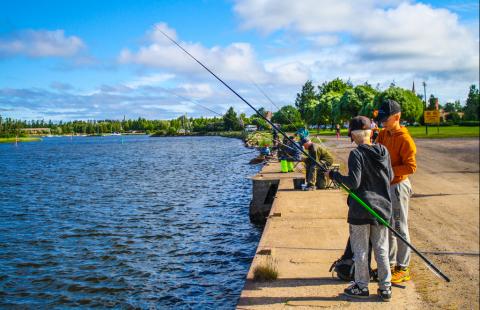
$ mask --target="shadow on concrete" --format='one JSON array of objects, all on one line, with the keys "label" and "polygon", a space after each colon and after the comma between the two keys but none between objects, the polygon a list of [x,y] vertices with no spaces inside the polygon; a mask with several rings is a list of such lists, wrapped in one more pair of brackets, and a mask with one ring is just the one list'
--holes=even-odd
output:
[{"label": "shadow on concrete", "polygon": [[349,284],[339,279],[331,277],[318,277],[316,278],[282,278],[272,281],[259,282],[251,280],[246,281],[245,289],[252,290],[257,290],[265,288],[279,288],[305,286],[317,286],[326,285]]},{"label": "shadow on concrete", "polygon": [[[312,306],[318,307],[327,306],[329,307],[342,304],[346,304],[347,302],[354,303],[369,303],[376,302],[380,303],[382,302],[376,294],[371,295],[367,298],[363,299],[359,299],[351,298],[340,293],[336,296],[323,296],[301,297],[291,297],[287,296],[273,297],[241,297],[238,302],[237,309],[242,309],[242,306],[272,305],[275,304],[290,304],[293,306]],[[322,303],[327,303],[323,306]],[[300,303],[297,305],[295,303]]]},{"label": "shadow on concrete", "polygon": [[358,299],[349,297],[343,294],[343,289],[347,287],[348,283],[337,278],[325,277],[319,277],[317,278],[294,278],[278,279],[274,281],[264,282],[255,282],[251,280],[247,280],[244,291],[261,290],[267,288],[279,288],[313,286],[333,285],[338,286],[338,296],[313,296],[303,297],[283,296],[269,297],[271,296],[240,297],[238,303],[238,309],[241,309],[241,306],[283,304],[290,302],[301,302],[304,307],[310,302],[316,306],[321,306],[321,302],[382,302],[373,291],[368,299]]}]

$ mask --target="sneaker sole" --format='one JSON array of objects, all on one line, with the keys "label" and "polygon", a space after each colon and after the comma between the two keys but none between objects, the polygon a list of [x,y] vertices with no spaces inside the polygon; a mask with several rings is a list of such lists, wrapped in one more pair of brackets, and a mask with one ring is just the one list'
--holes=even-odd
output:
[{"label": "sneaker sole", "polygon": [[400,279],[396,281],[392,280],[391,283],[399,283],[406,282],[411,280],[411,277],[409,276],[407,277],[405,277]]},{"label": "sneaker sole", "polygon": [[351,295],[349,294],[344,292],[343,294],[346,296],[354,298],[363,299],[367,299],[371,296],[367,296]]}]

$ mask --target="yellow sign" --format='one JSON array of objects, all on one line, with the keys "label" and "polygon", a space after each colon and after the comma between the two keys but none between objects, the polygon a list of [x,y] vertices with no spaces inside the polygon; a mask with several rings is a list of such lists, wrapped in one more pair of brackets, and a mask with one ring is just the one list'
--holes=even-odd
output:
[{"label": "yellow sign", "polygon": [[424,122],[427,124],[436,124],[440,123],[440,111],[436,110],[431,110],[433,111],[424,111]]}]

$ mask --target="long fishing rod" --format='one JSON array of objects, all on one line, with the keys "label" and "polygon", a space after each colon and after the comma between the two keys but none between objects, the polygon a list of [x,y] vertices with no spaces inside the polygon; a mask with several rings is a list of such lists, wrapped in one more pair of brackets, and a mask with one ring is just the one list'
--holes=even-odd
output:
[{"label": "long fishing rod", "polygon": [[[194,60],[212,75],[220,82],[232,92],[241,100],[254,110],[255,112],[276,130],[280,133],[304,154],[314,162],[323,172],[327,172],[328,170],[327,166],[318,162],[291,139],[280,129],[264,116],[247,101],[207,67],[197,59],[163,31],[159,30],[164,36],[177,46]],[[337,182],[341,188],[345,190],[348,194],[364,207],[369,213],[379,220],[380,223],[386,227],[401,240],[421,258],[434,273],[444,279],[445,281],[450,282],[450,279],[426,257],[422,254],[402,236],[394,229],[386,221],[364,202],[345,185],[341,182]]]}]

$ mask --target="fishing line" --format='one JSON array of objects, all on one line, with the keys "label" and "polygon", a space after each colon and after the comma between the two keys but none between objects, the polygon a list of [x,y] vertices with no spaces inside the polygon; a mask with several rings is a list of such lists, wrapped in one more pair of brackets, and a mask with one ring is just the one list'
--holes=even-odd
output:
[{"label": "fishing line", "polygon": [[258,89],[269,102],[278,109],[278,110],[290,123],[295,129],[297,132],[298,128],[296,126],[286,114],[286,113],[283,112],[266,93],[257,83],[250,78],[249,77],[250,82]]},{"label": "fishing line", "polygon": [[187,98],[187,97],[180,95],[169,89],[163,87],[159,87],[160,89],[164,91],[180,98],[186,101],[197,105],[219,116],[223,117],[223,115],[209,108],[202,105],[195,100]]}]

